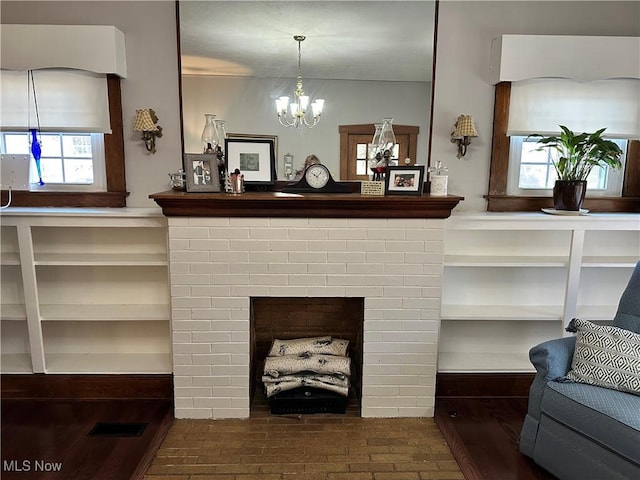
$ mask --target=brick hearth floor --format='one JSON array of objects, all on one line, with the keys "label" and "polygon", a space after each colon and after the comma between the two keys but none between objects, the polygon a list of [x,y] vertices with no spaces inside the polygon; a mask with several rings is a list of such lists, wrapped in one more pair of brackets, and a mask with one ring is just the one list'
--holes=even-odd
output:
[{"label": "brick hearth floor", "polygon": [[175,420],[145,476],[145,480],[434,480],[464,480],[462,473],[444,440],[433,418],[360,418],[351,406],[345,415],[324,414],[277,416],[270,415],[265,407],[252,408],[251,418],[234,420]]}]

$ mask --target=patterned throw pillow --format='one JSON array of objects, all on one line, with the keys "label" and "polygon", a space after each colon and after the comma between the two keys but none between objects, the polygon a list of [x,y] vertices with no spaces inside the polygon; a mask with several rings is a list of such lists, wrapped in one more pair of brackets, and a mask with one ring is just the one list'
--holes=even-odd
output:
[{"label": "patterned throw pillow", "polygon": [[604,387],[634,394],[640,395],[640,334],[612,326],[601,326],[582,319],[572,319],[566,331],[576,332],[576,345],[570,371],[565,378],[575,381]]}]

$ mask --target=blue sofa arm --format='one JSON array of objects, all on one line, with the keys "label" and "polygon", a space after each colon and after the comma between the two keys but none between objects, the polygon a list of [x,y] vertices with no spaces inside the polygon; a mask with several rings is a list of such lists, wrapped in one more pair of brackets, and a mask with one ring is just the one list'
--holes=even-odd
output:
[{"label": "blue sofa arm", "polygon": [[529,358],[537,372],[537,376],[541,376],[544,380],[549,381],[565,376],[570,369],[575,347],[576,337],[565,337],[547,341],[533,347],[529,350]]},{"label": "blue sofa arm", "polygon": [[543,394],[547,383],[564,376],[570,369],[572,359],[575,347],[575,337],[564,337],[544,342],[531,348],[529,352],[529,357],[537,372],[529,390],[528,415],[537,423],[540,417],[540,411]]}]

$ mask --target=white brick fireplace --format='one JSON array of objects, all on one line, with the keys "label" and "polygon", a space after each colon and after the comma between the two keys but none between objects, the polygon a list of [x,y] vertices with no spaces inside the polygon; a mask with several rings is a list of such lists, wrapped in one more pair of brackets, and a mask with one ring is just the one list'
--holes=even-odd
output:
[{"label": "white brick fireplace", "polygon": [[366,417],[393,417],[434,416],[437,345],[439,330],[444,219],[418,218],[264,218],[169,216],[169,247],[170,257],[175,414],[177,418],[243,418],[249,416],[250,302],[251,297],[364,297],[363,358],[361,416]]}]

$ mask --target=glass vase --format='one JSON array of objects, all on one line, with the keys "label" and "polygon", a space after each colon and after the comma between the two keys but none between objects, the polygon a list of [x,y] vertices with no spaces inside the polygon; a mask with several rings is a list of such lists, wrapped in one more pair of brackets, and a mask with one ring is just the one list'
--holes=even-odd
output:
[{"label": "glass vase", "polygon": [[374,124],[375,130],[371,143],[368,144],[368,167],[373,171],[379,159],[376,157],[379,152],[380,139],[382,130],[382,123]]},{"label": "glass vase", "polygon": [[392,126],[393,118],[384,118],[381,130],[379,145],[380,145],[379,151],[383,153],[388,150],[391,154],[392,153],[396,143],[396,138]]},{"label": "glass vase", "polygon": [[218,140],[221,147],[224,148],[224,141],[227,135],[226,136],[225,124],[225,120],[217,119],[213,122],[215,123],[216,131],[218,136]]},{"label": "glass vase", "polygon": [[220,144],[219,135],[217,130],[215,114],[204,114],[205,118],[205,125],[201,137],[201,141],[202,145],[203,153],[215,153],[216,147]]}]

